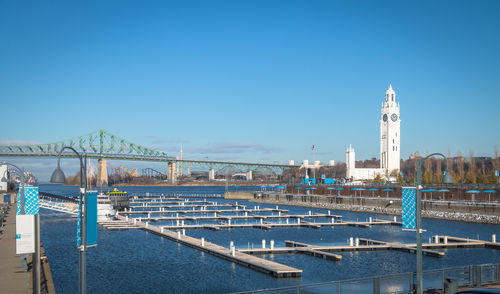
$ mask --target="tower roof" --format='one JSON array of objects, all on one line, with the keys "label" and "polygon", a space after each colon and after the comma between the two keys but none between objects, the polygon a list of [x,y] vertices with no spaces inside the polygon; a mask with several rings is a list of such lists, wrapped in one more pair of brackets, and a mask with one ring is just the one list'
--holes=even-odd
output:
[{"label": "tower roof", "polygon": [[392,88],[392,84],[390,84],[388,90],[386,91],[386,95],[389,94],[395,94],[394,90]]}]

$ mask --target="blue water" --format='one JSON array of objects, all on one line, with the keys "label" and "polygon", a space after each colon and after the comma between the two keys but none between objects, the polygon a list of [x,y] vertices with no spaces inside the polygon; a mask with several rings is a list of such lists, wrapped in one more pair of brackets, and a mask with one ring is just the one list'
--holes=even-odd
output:
[{"label": "blue water", "polygon": [[[338,262],[321,259],[307,255],[293,254],[263,255],[261,257],[304,270],[302,278],[280,279],[229,262],[216,257],[139,230],[121,231],[110,231],[99,227],[97,247],[89,248],[87,256],[87,288],[89,293],[224,293],[265,288],[279,287],[415,271],[416,259],[414,254],[395,251],[386,251],[342,253],[342,260]],[[227,247],[232,240],[237,248],[260,247],[262,239],[275,241],[275,246],[284,246],[285,239],[314,244],[347,244],[349,237],[373,238],[377,240],[415,243],[415,233],[404,231],[395,226],[373,226],[369,228],[342,227],[314,229],[304,228],[283,228],[267,231],[256,229],[236,229],[215,231],[203,230],[188,230],[186,234],[198,238],[202,237],[211,242]],[[78,289],[78,253],[75,240],[76,220],[60,213],[42,210],[41,217],[41,238],[49,259],[57,293],[76,293]],[[500,236],[500,226],[429,219],[424,219],[423,225],[427,231],[423,236],[424,241],[434,234],[448,235],[489,240],[494,232]],[[443,258],[424,257],[423,270],[473,264],[500,263],[500,251],[489,249],[449,249]],[[123,187],[128,193],[149,192],[223,192],[226,187]],[[332,210],[332,214],[342,215],[344,220],[365,220],[371,216],[383,219],[392,219],[392,216]],[[40,191],[66,195],[77,195],[79,188],[48,184],[40,184]],[[325,209],[314,209],[279,205],[283,209],[288,209],[290,214],[306,214],[309,210],[326,213]],[[276,206],[237,201],[249,208],[259,204],[261,208]],[[211,199],[224,204],[230,201]]]}]

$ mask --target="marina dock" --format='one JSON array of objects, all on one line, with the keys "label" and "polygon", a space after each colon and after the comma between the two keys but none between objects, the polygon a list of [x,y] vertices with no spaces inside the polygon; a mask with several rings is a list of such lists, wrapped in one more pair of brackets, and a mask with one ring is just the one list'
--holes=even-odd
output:
[{"label": "marina dock", "polygon": [[[255,256],[261,254],[302,254],[327,260],[338,262],[342,260],[341,252],[372,251],[391,250],[412,253],[416,253],[416,244],[412,243],[408,244],[350,237],[346,245],[317,245],[289,240],[285,240],[285,247],[275,247],[273,239],[267,247],[264,240],[261,248],[244,248],[236,249],[232,242],[228,248],[207,241],[203,238],[196,238],[186,235],[186,231],[196,229],[218,231],[222,229],[253,229],[270,230],[274,228],[306,228],[319,229],[323,227],[354,226],[365,228],[380,225],[399,226],[403,224],[395,219],[383,220],[370,217],[365,221],[344,221],[341,216],[329,213],[315,213],[308,211],[303,214],[288,214],[288,210],[277,208],[261,208],[255,205],[252,209],[236,204],[219,204],[207,201],[190,201],[186,199],[177,199],[173,202],[165,200],[149,202],[136,201],[128,210],[117,213],[118,220],[99,223],[104,227],[110,230],[121,230],[138,229],[147,231],[176,242],[221,258],[279,278],[301,277],[302,270]],[[433,236],[433,242],[423,243],[423,253],[429,256],[438,258],[444,256],[445,251],[439,249],[465,248],[485,248],[500,249],[500,243],[478,240],[474,240],[449,236]],[[173,222],[169,226],[158,222]]]},{"label": "marina dock", "polygon": [[[142,229],[156,234],[176,242],[213,255],[262,272],[270,274],[277,278],[294,277],[300,277],[302,274],[302,270],[291,267],[241,252],[233,247],[229,249],[207,241],[203,239],[199,239],[188,236],[179,232],[174,232],[163,228],[150,225],[145,222],[139,222],[131,220],[127,220],[126,222]],[[117,216],[122,221],[126,219],[121,216]]]}]

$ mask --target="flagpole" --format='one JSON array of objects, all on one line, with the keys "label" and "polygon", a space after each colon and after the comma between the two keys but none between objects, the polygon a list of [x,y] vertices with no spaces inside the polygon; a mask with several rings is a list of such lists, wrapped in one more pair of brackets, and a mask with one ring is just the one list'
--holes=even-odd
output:
[{"label": "flagpole", "polygon": [[315,169],[315,147],[313,144],[312,148],[313,156],[313,177],[316,182]]}]

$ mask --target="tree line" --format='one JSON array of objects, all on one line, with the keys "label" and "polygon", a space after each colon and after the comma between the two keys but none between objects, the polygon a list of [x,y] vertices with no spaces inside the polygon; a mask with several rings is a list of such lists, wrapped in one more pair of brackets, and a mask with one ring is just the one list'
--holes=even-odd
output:
[{"label": "tree line", "polygon": [[[449,150],[447,156],[447,161],[440,157],[430,157],[422,162],[422,181],[424,184],[441,183],[447,165],[452,176],[456,184],[495,184],[499,182],[495,172],[500,171],[500,160],[497,147],[495,146],[493,157],[475,157],[473,150],[470,150],[468,156],[464,156],[459,150],[456,156],[452,157]],[[392,171],[390,176],[397,179],[399,183],[414,183],[416,175],[416,170],[417,158],[425,158],[429,153],[422,155],[417,151],[414,155],[405,160],[401,159],[400,166],[400,174],[396,171]],[[327,178],[334,178],[338,179],[346,177],[346,164],[341,162],[333,166],[324,166],[314,171],[310,169],[307,170],[309,178],[316,178],[319,183],[323,174]],[[284,183],[293,184],[300,184],[306,173],[306,169],[295,168],[284,171],[282,178]],[[364,161],[356,161],[355,168],[380,168],[380,161],[376,158],[372,158]],[[376,182],[384,182],[383,176],[379,176],[372,181]]]}]

